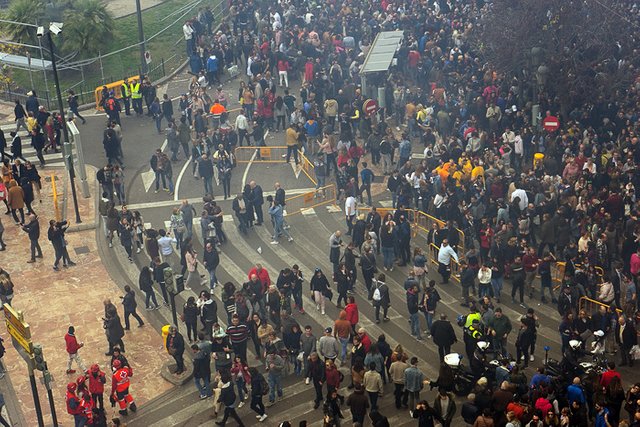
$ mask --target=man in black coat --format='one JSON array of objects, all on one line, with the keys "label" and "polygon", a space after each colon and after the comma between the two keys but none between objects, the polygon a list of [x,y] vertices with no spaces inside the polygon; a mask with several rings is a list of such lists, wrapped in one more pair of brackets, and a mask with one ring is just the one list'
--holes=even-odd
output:
[{"label": "man in black coat", "polygon": [[442,313],[439,320],[435,321],[432,326],[430,332],[434,342],[438,347],[440,361],[443,361],[445,355],[451,353],[451,345],[457,341],[454,329],[448,320],[446,314]]},{"label": "man in black coat", "polygon": [[165,343],[167,350],[172,356],[176,362],[176,369],[175,374],[178,375],[182,374],[185,371],[183,353],[184,355],[185,346],[184,339],[175,326],[171,325],[169,328],[169,335],[168,335]]},{"label": "man in black coat", "polygon": [[193,360],[193,373],[196,384],[200,392],[200,398],[203,399],[213,395],[210,383],[211,371],[210,362],[211,360],[210,353],[204,351],[199,348],[198,344],[193,344],[191,347],[194,355]]},{"label": "man in black coat", "polygon": [[251,181],[249,184],[251,189],[253,204],[257,219],[256,226],[262,225],[263,221],[263,211],[262,207],[264,203],[263,191],[260,185],[257,185],[255,181]]},{"label": "man in black coat", "polygon": [[40,226],[37,218],[35,214],[31,214],[29,217],[29,223],[25,224],[22,228],[28,234],[30,242],[31,254],[31,258],[27,263],[34,263],[36,260],[36,258],[43,258],[42,251],[40,246],[38,240],[40,236]]},{"label": "man in black coat", "polygon": [[625,316],[620,316],[618,319],[618,323],[616,327],[615,336],[617,344],[621,347],[621,352],[622,362],[620,366],[626,366],[627,364],[632,367],[635,360],[629,354],[629,352],[633,346],[637,344],[637,337],[636,330],[632,323],[633,322],[627,322]]}]

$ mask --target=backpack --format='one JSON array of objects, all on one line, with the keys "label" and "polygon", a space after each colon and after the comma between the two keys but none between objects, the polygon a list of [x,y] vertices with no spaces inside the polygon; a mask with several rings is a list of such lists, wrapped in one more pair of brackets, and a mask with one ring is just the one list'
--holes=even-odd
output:
[{"label": "backpack", "polygon": [[381,299],[381,294],[378,283],[376,282],[375,286],[376,286],[372,296],[374,302],[375,301],[380,301]]},{"label": "backpack", "polygon": [[262,394],[264,396],[268,395],[270,391],[270,388],[268,382],[267,382],[262,374],[260,374],[260,378]]}]

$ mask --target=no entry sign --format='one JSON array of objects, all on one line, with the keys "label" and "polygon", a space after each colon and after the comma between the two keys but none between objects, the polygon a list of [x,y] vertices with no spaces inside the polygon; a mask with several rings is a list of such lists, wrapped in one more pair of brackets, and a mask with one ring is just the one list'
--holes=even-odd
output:
[{"label": "no entry sign", "polygon": [[370,115],[375,114],[378,108],[376,101],[372,99],[367,99],[363,104],[363,110],[366,115]]},{"label": "no entry sign", "polygon": [[558,118],[554,116],[548,116],[546,117],[545,117],[542,124],[544,129],[550,132],[552,132],[557,131],[560,127],[560,123]]}]

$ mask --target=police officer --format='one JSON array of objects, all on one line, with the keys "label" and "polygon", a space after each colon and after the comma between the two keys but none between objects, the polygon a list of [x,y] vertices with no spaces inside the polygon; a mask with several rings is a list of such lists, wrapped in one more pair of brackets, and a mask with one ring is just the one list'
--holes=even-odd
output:
[{"label": "police officer", "polygon": [[129,89],[134,111],[135,111],[137,116],[143,115],[142,99],[142,95],[140,81],[138,80],[129,84]]},{"label": "police officer", "polygon": [[124,107],[126,116],[132,115],[130,113],[130,107],[131,89],[127,78],[125,78],[121,86],[121,98],[124,104]]},{"label": "police officer", "polygon": [[473,319],[472,324],[464,329],[464,335],[465,351],[469,360],[472,360],[476,347],[477,342],[481,340],[484,334],[482,330],[482,327],[478,319]]}]

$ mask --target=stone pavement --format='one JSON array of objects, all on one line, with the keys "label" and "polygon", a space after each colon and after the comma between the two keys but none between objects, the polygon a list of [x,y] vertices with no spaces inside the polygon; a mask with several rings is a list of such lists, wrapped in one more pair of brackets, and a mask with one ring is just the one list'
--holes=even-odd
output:
[{"label": "stone pavement", "polygon": [[[79,352],[87,367],[96,362],[107,372],[110,358],[104,355],[107,343],[102,326],[103,300],[109,298],[115,303],[121,316],[123,312],[119,298],[124,292],[110,277],[98,254],[95,224],[96,209],[94,198],[83,199],[78,188],[80,211],[84,222],[77,227],[74,223],[73,205],[69,199],[67,216],[72,227],[66,234],[70,256],[78,265],[56,273],[52,268],[55,253],[47,238],[48,221],[55,217],[51,183],[43,181],[53,173],[57,178],[59,192],[63,190],[64,170],[40,172],[43,178],[42,203],[35,201],[34,208],[40,216],[41,232],[40,244],[45,258],[34,264],[25,263],[30,257],[28,236],[13,222],[12,217],[1,215],[5,230],[4,237],[8,251],[0,253],[0,266],[9,272],[15,284],[14,308],[21,310],[31,327],[32,340],[42,344],[49,369],[54,376],[54,395],[58,419],[62,425],[73,425],[72,419],[66,412],[64,397],[67,383],[76,379],[78,374],[66,375],[67,360],[64,337],[69,325],[75,325],[77,338],[86,344]],[[123,339],[127,350],[126,355],[134,369],[131,390],[138,404],[143,404],[170,389],[171,385],[160,377],[160,367],[170,357],[162,347],[161,335],[148,324],[137,329],[137,322],[132,318],[132,328]],[[12,385],[27,426],[37,425],[26,364],[14,349],[4,326],[0,326],[0,335],[4,338],[7,352],[3,360],[9,373],[0,383],[0,390],[5,391],[5,398],[11,399],[3,384]],[[45,388],[38,379],[41,405],[45,414],[45,423],[50,426],[49,410]],[[147,324],[142,296],[138,295],[137,301],[142,310],[140,314]],[[117,411],[110,407],[106,409],[108,418]],[[95,170],[88,170],[88,176],[95,176]],[[109,379],[106,392],[111,390]],[[93,185],[90,193],[96,194]]]}]

